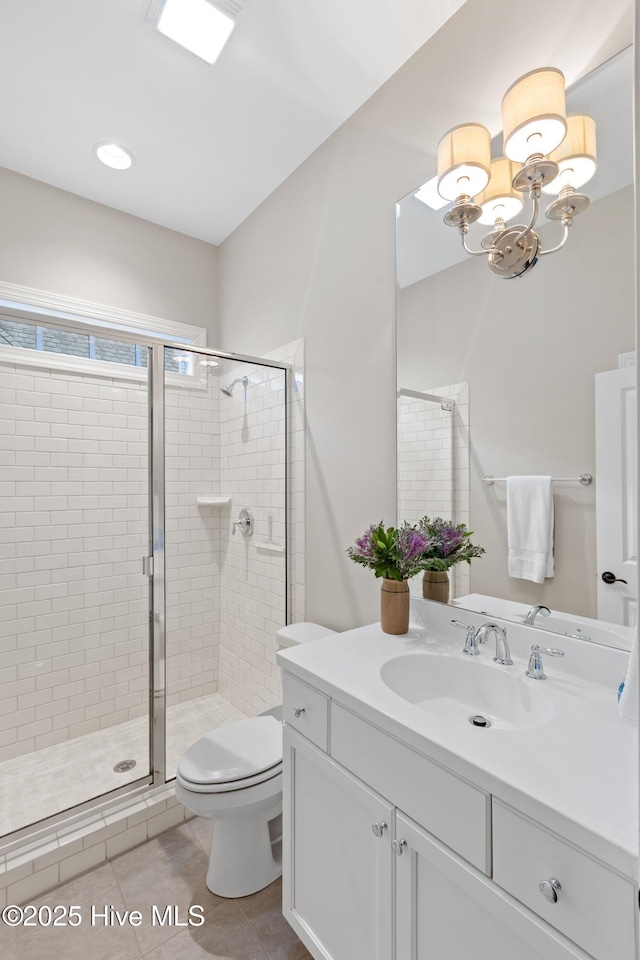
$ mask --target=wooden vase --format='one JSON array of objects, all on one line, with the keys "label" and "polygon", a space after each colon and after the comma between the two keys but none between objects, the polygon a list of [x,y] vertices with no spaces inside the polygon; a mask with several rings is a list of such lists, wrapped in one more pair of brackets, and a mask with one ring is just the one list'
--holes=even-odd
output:
[{"label": "wooden vase", "polygon": [[423,572],[423,597],[427,599],[433,600],[444,603],[448,603],[449,599],[449,577],[447,571],[430,571],[428,570]]},{"label": "wooden vase", "polygon": [[397,581],[390,579],[383,579],[381,590],[381,626],[384,633],[395,635],[407,634],[409,627],[409,617],[410,599],[409,586],[406,581]]}]

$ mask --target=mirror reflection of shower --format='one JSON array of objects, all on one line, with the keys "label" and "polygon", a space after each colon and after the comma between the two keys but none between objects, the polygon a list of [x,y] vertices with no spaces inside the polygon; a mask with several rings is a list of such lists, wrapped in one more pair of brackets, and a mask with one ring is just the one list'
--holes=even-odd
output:
[{"label": "mirror reflection of shower", "polygon": [[[398,497],[397,510],[399,522],[417,523],[423,516],[438,517],[458,523],[468,523],[469,506],[468,501],[469,449],[468,426],[469,415],[468,388],[467,384],[451,384],[427,390],[417,390],[400,387],[397,392],[397,481]],[[468,581],[468,571],[458,569],[466,565],[461,564],[451,572],[451,590],[453,598],[462,595]],[[410,592],[419,597],[422,593],[421,577],[410,583]]]},{"label": "mirror reflection of shower", "polygon": [[249,379],[247,375],[241,378],[237,378],[230,383],[220,388],[222,393],[227,396],[231,397],[235,388],[236,384],[241,383],[245,390],[249,384]]}]

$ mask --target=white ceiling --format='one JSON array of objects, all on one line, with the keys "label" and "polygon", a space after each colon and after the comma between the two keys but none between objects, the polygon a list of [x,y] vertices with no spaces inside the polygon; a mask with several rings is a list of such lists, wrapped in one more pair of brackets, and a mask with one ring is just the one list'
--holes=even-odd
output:
[{"label": "white ceiling", "polygon": [[[593,201],[633,183],[633,49],[629,47],[575,83],[567,91],[566,100],[568,113],[587,113],[595,118],[597,131],[598,168],[593,178],[581,190]],[[408,286],[467,259],[457,230],[443,225],[443,217],[450,205],[435,212],[411,194],[399,203],[397,225],[397,282],[400,287]],[[559,224],[548,225],[543,216],[540,222],[543,236],[551,245],[560,239],[561,232]],[[480,239],[490,228],[477,225],[470,227],[469,244],[473,249],[480,249]],[[503,155],[501,133],[492,140],[492,157]],[[530,210],[527,204],[520,218],[523,224],[527,221]],[[555,198],[543,195],[542,210]],[[580,221],[578,217],[572,229],[580,230]],[[435,175],[435,159],[431,175]],[[582,216],[588,216],[588,209]]]},{"label": "white ceiling", "polygon": [[[150,0],[0,0],[0,165],[211,243],[218,244],[463,5],[464,0],[248,0],[220,60],[210,67],[160,35],[145,20]],[[92,152],[95,142],[118,141],[133,153],[137,162],[129,172],[117,172],[100,165]]]}]

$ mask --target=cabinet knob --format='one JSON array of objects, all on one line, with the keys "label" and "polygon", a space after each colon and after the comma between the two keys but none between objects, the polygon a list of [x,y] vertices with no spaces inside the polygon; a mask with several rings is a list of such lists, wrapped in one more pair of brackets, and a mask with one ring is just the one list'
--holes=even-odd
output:
[{"label": "cabinet knob", "polygon": [[392,840],[391,845],[393,852],[396,856],[401,856],[407,846],[407,841],[403,838]]},{"label": "cabinet knob", "polygon": [[549,903],[556,903],[558,899],[558,893],[561,889],[561,884],[559,880],[553,876],[548,879],[544,879],[539,882],[539,890]]},{"label": "cabinet knob", "polygon": [[305,713],[305,707],[294,707],[294,715],[297,719],[298,718],[303,714]]},{"label": "cabinet knob", "polygon": [[374,834],[377,838],[381,838],[384,832],[387,828],[387,823],[384,821],[377,821],[372,824],[372,830]]}]

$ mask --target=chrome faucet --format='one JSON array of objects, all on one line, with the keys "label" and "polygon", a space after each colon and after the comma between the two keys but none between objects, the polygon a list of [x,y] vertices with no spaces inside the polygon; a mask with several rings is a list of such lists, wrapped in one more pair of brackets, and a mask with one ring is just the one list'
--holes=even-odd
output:
[{"label": "chrome faucet", "polygon": [[532,679],[545,680],[547,675],[544,672],[543,664],[541,654],[557,657],[564,657],[564,651],[556,648],[547,648],[541,647],[537,644],[533,644],[531,648],[531,653],[526,674],[526,676]]},{"label": "chrome faucet", "polygon": [[523,619],[523,623],[529,625],[535,625],[535,620],[538,615],[545,617],[550,616],[550,610],[546,605],[536,604],[531,608]]},{"label": "chrome faucet", "polygon": [[479,627],[475,637],[476,643],[485,643],[488,637],[492,632],[495,636],[496,642],[496,651],[493,659],[497,663],[504,665],[512,665],[513,661],[511,657],[507,639],[507,633],[505,628],[491,621],[489,621]]},{"label": "chrome faucet", "polygon": [[513,663],[508,645],[506,629],[491,621],[484,623],[476,630],[473,624],[466,624],[452,618],[451,623],[467,630],[463,653],[474,656],[480,654],[479,645],[485,643],[492,632],[496,639],[496,652],[493,660],[500,664],[509,665]]}]

